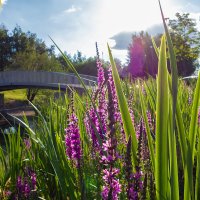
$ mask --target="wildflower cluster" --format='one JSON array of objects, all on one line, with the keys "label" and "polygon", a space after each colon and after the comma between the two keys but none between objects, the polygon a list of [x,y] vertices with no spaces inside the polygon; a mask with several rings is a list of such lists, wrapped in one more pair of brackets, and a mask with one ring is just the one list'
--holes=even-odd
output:
[{"label": "wildflower cluster", "polygon": [[81,151],[81,145],[79,129],[78,124],[78,120],[74,112],[73,112],[70,117],[68,126],[65,130],[66,134],[65,139],[66,149],[66,153],[70,160],[73,160],[78,168],[80,167]]},{"label": "wildflower cluster", "polygon": [[27,199],[34,199],[34,197],[36,197],[37,192],[36,188],[37,189],[36,185],[37,183],[37,176],[35,172],[31,169],[30,168],[26,168],[23,176],[19,176],[17,177],[16,188],[15,198],[16,200]]},{"label": "wildflower cluster", "polygon": [[120,171],[120,170],[114,167],[115,163],[119,157],[118,153],[117,152],[117,147],[116,130],[115,126],[116,120],[114,113],[115,112],[114,105],[112,98],[111,86],[108,82],[108,110],[109,116],[108,114],[109,124],[108,126],[109,130],[106,136],[106,140],[103,144],[103,146],[105,154],[102,158],[102,163],[108,168],[103,170],[103,179],[105,184],[103,187],[102,193],[102,197],[104,200],[111,199],[116,200],[121,191],[121,184],[120,184],[118,179],[116,178]]}]

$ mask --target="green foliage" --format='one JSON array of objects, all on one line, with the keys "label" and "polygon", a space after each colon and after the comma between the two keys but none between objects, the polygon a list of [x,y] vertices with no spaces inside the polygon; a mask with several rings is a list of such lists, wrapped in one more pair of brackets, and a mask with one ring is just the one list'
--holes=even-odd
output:
[{"label": "green foliage", "polygon": [[61,65],[56,59],[54,51],[54,47],[47,48],[46,44],[40,39],[38,39],[36,34],[29,32],[25,33],[18,25],[13,29],[11,33],[7,30],[5,26],[2,25],[0,28],[0,45],[3,45],[0,49],[0,70],[2,71],[6,69],[9,70],[20,70],[18,69],[27,70],[38,70],[57,71],[61,71]]},{"label": "green foliage", "polygon": [[[66,94],[65,98],[60,97],[57,101],[53,100],[47,105],[47,102],[40,107],[40,111],[36,109],[37,113],[34,123],[35,125],[32,131],[28,124],[26,132],[31,139],[31,148],[28,154],[24,154],[24,146],[20,138],[20,146],[18,141],[20,137],[16,135],[10,135],[13,141],[5,148],[0,151],[0,178],[3,182],[0,183],[0,193],[8,189],[14,191],[17,175],[23,174],[24,166],[31,166],[37,172],[37,188],[39,197],[47,199],[65,199],[68,197],[74,199],[81,199],[81,194],[80,179],[79,172],[66,156],[64,139],[65,137],[65,129],[68,123],[70,110],[70,98]],[[166,142],[167,144],[167,158],[168,162],[167,164],[168,174],[167,185],[171,184],[171,192],[173,188],[171,180],[171,172],[175,162],[172,160],[170,147],[172,146],[169,137],[173,133],[170,128],[171,124],[171,120],[167,116],[172,116],[171,109],[172,102],[170,99],[170,93],[168,93],[169,105],[169,115],[164,112],[159,111],[154,102],[158,94],[156,94],[156,81],[152,79],[151,80],[132,83],[126,82],[127,88],[122,82],[122,89],[127,99],[132,99],[129,103],[129,108],[133,109],[134,117],[134,128],[138,130],[137,126],[140,122],[142,115],[144,120],[148,121],[145,116],[147,111],[151,111],[153,126],[149,122],[145,122],[148,136],[148,142],[143,144],[148,151],[152,148],[153,154],[148,160],[142,161],[142,169],[143,173],[148,173],[147,183],[147,196],[149,196],[150,189],[150,176],[156,177],[153,168],[153,163],[158,161],[157,156],[158,156],[155,144],[159,133],[164,141],[163,135],[158,132],[155,135],[155,129],[153,128],[158,121],[154,121],[159,117],[159,112],[163,116],[159,118],[166,122],[170,126],[166,128],[168,136],[164,144],[160,145],[160,153],[166,152]],[[82,146],[84,151],[83,156],[84,163],[82,169],[84,183],[84,193],[87,199],[100,199],[100,193],[102,189],[102,180],[101,165],[98,159],[91,156],[93,150],[90,139],[85,127],[84,120],[86,109],[85,102],[89,101],[88,97],[74,94],[74,106],[78,119],[79,126],[81,133]],[[188,87],[183,81],[179,85],[179,95],[186,97],[192,96],[192,105],[188,104],[187,98],[178,98],[177,102],[179,114],[177,112],[177,120],[176,125],[177,129],[175,135],[181,130],[180,125],[183,126],[184,131],[180,133],[180,137],[182,137],[187,141],[186,134],[190,133],[188,127],[184,128],[187,124],[190,124],[191,112],[194,96],[193,88]],[[186,149],[182,151],[181,142],[181,138],[174,141],[177,146],[176,154],[178,158],[178,167],[175,176],[179,181],[180,194],[179,192],[180,199],[184,198],[183,192],[185,187],[180,183],[184,181],[184,173],[182,170],[184,166],[187,166],[187,142],[185,143]],[[124,180],[124,168],[123,159],[120,159],[118,165],[120,169],[120,174],[119,178],[122,185],[121,199],[126,199],[126,180]],[[126,145],[119,139],[117,149],[122,157],[126,151]],[[196,159],[199,155],[197,152],[199,148],[198,137],[194,140],[196,142],[194,158]],[[151,171],[147,168],[145,163],[151,161]],[[161,94],[161,102],[167,100]],[[159,170],[165,170],[162,162]],[[121,132],[118,128],[117,136],[120,137]],[[193,178],[193,182],[195,179],[199,180],[199,175]],[[14,178],[10,179],[10,173],[13,173]],[[195,162],[191,165],[195,171]],[[161,181],[161,187],[167,184]],[[152,187],[156,186],[154,181],[151,184]],[[7,159],[11,156],[18,159]],[[169,192],[167,189],[167,200],[169,197]],[[21,155],[24,159],[19,160]],[[11,160],[9,165],[6,161]],[[165,87],[164,91],[169,90]],[[148,124],[150,130],[148,132]],[[187,190],[191,190],[189,186]],[[152,199],[156,198],[154,195]],[[165,104],[163,104],[165,110]]]},{"label": "green foliage", "polygon": [[170,20],[169,21],[169,29],[172,40],[174,45],[174,49],[177,57],[177,62],[179,75],[183,76],[187,76],[192,74],[196,69],[198,65],[197,59],[199,58],[200,50],[200,41],[199,43],[200,37],[200,33],[197,29],[195,20],[191,18],[190,19],[189,13],[184,13],[181,15],[180,13],[176,13],[176,19]]},{"label": "green foliage", "polygon": [[[4,45],[0,49],[0,70],[29,70],[36,71],[34,70],[57,71],[63,71],[60,63],[56,58],[54,51],[54,47],[47,48],[46,44],[41,40],[37,38],[37,35],[29,32],[26,33],[17,25],[10,34],[3,25],[0,29],[0,41],[1,39],[0,45]],[[27,98],[29,101],[33,101],[39,89],[27,89]]]},{"label": "green foliage", "polygon": [[[85,56],[84,57],[80,51],[77,51],[77,53],[73,55],[67,54],[67,52],[64,52],[64,53],[73,64],[75,68],[78,73],[83,74],[95,76],[97,76],[96,59],[95,57],[91,57],[87,58]],[[73,70],[70,69],[65,61],[62,56],[63,55],[59,55],[57,58],[61,65],[63,70],[67,72],[72,72],[73,74]]]},{"label": "green foliage", "polygon": [[8,31],[5,26],[2,25],[0,28],[0,71],[3,71],[6,67],[7,66],[10,64],[10,60],[9,59],[11,56],[11,50],[10,41],[11,43]]},{"label": "green foliage", "polygon": [[[134,77],[141,77],[154,76],[157,74],[158,68],[158,59],[154,50],[152,42],[151,37],[147,32],[145,34],[143,31],[138,34],[134,34],[132,37],[132,41],[128,49],[128,67],[127,69],[130,74]],[[157,35],[155,38],[157,45],[161,44],[160,43],[160,35]]]},{"label": "green foliage", "polygon": [[[199,139],[200,129],[199,119],[200,93],[200,73],[196,84],[187,86],[182,80],[178,81],[176,59],[168,29],[166,25],[164,16],[160,5],[161,13],[166,34],[162,37],[160,49],[153,40],[153,44],[158,58],[158,74],[157,79],[141,80],[133,82],[127,81],[121,82],[109,45],[108,50],[112,69],[112,73],[122,122],[115,122],[114,115],[108,130],[103,137],[105,149],[99,153],[93,146],[91,137],[86,127],[85,117],[89,107],[97,111],[101,90],[94,93],[87,89],[73,64],[58,47],[67,65],[77,76],[85,90],[86,94],[81,96],[72,91],[73,97],[60,98],[56,101],[50,100],[49,105],[45,104],[40,111],[32,104],[37,113],[34,123],[35,127],[31,129],[26,119],[24,124],[28,136],[31,140],[31,147],[28,151],[20,136],[20,128],[15,135],[8,135],[5,148],[0,147],[0,198],[6,199],[4,191],[11,190],[14,195],[17,176],[23,174],[23,167],[31,167],[37,172],[37,197],[48,199],[101,199],[101,193],[103,186],[103,182],[106,178],[105,173],[107,165],[110,165],[112,171],[116,166],[119,172],[113,172],[112,176],[118,173],[121,189],[120,199],[130,199],[127,195],[129,186],[134,185],[134,190],[138,195],[137,199],[174,199],[195,200],[199,199],[200,191],[199,181],[200,177],[200,143]],[[75,113],[78,118],[82,153],[81,162],[81,168],[77,168],[73,161],[66,156],[65,139],[65,129],[70,123],[70,113]],[[110,155],[116,150],[120,156],[108,164],[103,164],[105,151],[109,151]],[[110,132],[114,132],[112,140],[104,140]],[[143,183],[142,188],[137,181],[138,175]],[[112,199],[112,190],[109,190],[108,199]],[[101,120],[97,114],[98,122],[101,125]],[[131,135],[132,143],[127,142]],[[114,113],[114,105],[111,112],[106,114]],[[122,134],[122,123],[125,135]],[[170,68],[166,65],[170,62]],[[134,121],[131,117],[131,113],[134,117]],[[141,172],[139,175],[134,172]],[[98,135],[98,130],[94,133]],[[108,146],[109,142],[113,146]]]},{"label": "green foliage", "polygon": [[10,100],[26,100],[26,93],[25,89],[19,89],[15,90],[12,90],[3,92],[4,94],[5,102],[8,102]]},{"label": "green foliage", "polygon": [[121,84],[119,76],[111,51],[109,46],[108,45],[108,50],[111,64],[112,68],[112,75],[114,80],[116,91],[118,98],[119,106],[123,124],[124,129],[126,136],[126,141],[131,135],[133,147],[132,149],[134,165],[137,165],[136,157],[137,145],[137,140],[135,130],[133,125],[132,122],[128,107],[127,102],[124,95]]},{"label": "green foliage", "polygon": [[61,71],[61,70],[60,66],[55,57],[49,57],[47,53],[46,52],[41,54],[39,52],[33,51],[29,51],[21,52],[21,51],[17,53],[16,54],[11,65],[10,64],[10,69],[12,69],[17,70],[15,69],[24,70],[30,70],[35,71],[39,70],[52,71]]},{"label": "green foliage", "polygon": [[164,35],[162,38],[159,56],[158,78],[157,81],[157,94],[156,115],[156,166],[155,170],[156,188],[156,193],[157,199],[167,199],[169,194],[168,193],[168,162],[167,141],[166,143],[168,136],[167,132],[169,109],[169,99],[168,84],[168,80],[166,56],[166,43]]},{"label": "green foliage", "polygon": [[84,61],[80,63],[75,63],[75,67],[78,73],[83,74],[95,76],[97,76],[96,60],[96,58],[89,58]]},{"label": "green foliage", "polygon": [[[170,20],[168,24],[169,26],[169,30],[170,34],[177,60],[177,68],[179,76],[188,76],[194,73],[199,66],[198,60],[200,52],[200,33],[197,29],[195,20],[189,17],[189,13],[184,14],[176,13],[176,19]],[[134,34],[132,37],[132,41],[128,49],[128,72],[134,77],[143,77],[148,75],[155,76],[157,73],[157,66],[158,62],[156,54],[153,48],[154,44],[152,44],[151,37],[149,34],[142,31],[138,34]],[[161,35],[154,36],[154,41],[157,46],[160,44],[160,39]]]}]

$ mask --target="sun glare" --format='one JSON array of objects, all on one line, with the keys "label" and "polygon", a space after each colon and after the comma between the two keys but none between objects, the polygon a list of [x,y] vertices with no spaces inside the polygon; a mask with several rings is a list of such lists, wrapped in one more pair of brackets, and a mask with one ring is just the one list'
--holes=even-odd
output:
[{"label": "sun glare", "polygon": [[0,0],[0,3],[1,5],[6,3],[7,0]]},{"label": "sun glare", "polygon": [[[160,10],[159,12],[158,2],[154,0],[147,0],[149,1],[143,0],[138,1],[132,0],[123,0],[125,1],[117,0],[109,0],[111,1],[104,0],[101,4],[100,13],[99,17],[104,30],[106,29],[111,34],[122,31],[135,31],[144,30],[151,26],[155,24],[161,23]],[[169,1],[167,5],[166,2],[163,6],[167,12],[169,11],[168,6],[169,8]]]}]

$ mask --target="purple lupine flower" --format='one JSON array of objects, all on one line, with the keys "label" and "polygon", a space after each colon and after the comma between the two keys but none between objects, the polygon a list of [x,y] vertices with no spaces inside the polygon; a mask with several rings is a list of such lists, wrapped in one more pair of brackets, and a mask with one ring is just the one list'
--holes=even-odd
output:
[{"label": "purple lupine flower", "polygon": [[29,185],[28,181],[28,177],[24,177],[24,180],[22,180],[21,176],[18,176],[17,181],[17,186],[16,184],[17,190],[18,195],[16,196],[22,196],[22,195],[26,197],[28,197],[31,191],[30,185]]},{"label": "purple lupine flower", "polygon": [[96,134],[100,133],[99,132],[99,125],[97,116],[94,110],[94,108],[90,108],[89,112],[88,113],[85,118],[85,122],[84,120],[86,127],[86,129],[89,134],[90,138],[92,141],[93,148],[96,150],[99,149],[99,144]]},{"label": "purple lupine flower", "polygon": [[[140,135],[142,134],[146,135],[146,129],[143,117],[140,121],[140,122],[136,127],[136,138],[139,140]],[[149,125],[150,127],[151,125],[151,115],[147,110],[147,114]]]},{"label": "purple lupine flower", "polygon": [[116,122],[114,114],[115,113],[114,108],[114,104],[112,100],[111,87],[111,86],[108,82],[108,116],[109,122],[108,126],[109,130],[106,136],[106,139],[103,144],[104,154],[102,157],[102,163],[108,168],[103,170],[103,176],[104,184],[101,195],[104,200],[111,199],[117,200],[119,195],[121,191],[121,186],[118,179],[116,177],[119,173],[119,169],[115,168],[114,169],[114,165],[119,156],[118,155],[116,150],[117,146],[116,133],[115,124]]},{"label": "purple lupine flower", "polygon": [[35,190],[36,188],[37,180],[37,176],[34,170],[29,167],[26,167],[25,169],[25,173],[27,176],[27,178],[25,179],[30,180],[31,189]]},{"label": "purple lupine flower", "polygon": [[97,74],[98,88],[101,88],[104,83],[105,79],[104,72],[104,70],[102,66],[102,62],[101,61],[97,61]]},{"label": "purple lupine flower", "polygon": [[23,142],[24,142],[26,148],[28,151],[31,147],[31,142],[30,138],[24,138]]},{"label": "purple lupine flower", "polygon": [[98,86],[94,96],[94,102],[98,94],[98,104],[97,108],[95,108],[92,106],[87,110],[89,110],[86,116],[84,121],[85,123],[86,129],[90,136],[90,138],[92,141],[93,147],[95,152],[97,152],[101,151],[100,145],[98,139],[98,135],[102,140],[104,139],[107,127],[107,110],[106,93],[104,83],[105,83],[104,70],[101,62],[98,58],[97,62],[98,76]]},{"label": "purple lupine flower", "polygon": [[129,181],[128,185],[127,192],[128,199],[133,200],[138,200],[139,198],[139,190],[140,192],[143,188],[143,182],[141,181],[142,173],[143,172],[137,172],[135,173],[131,173],[129,179]]},{"label": "purple lupine flower", "polygon": [[37,182],[36,179],[36,174],[33,170],[28,167],[26,167],[24,171],[23,177],[19,176],[17,178],[16,188],[15,199],[28,199],[30,198],[33,191],[34,189],[36,192],[36,186]]},{"label": "purple lupine flower", "polygon": [[80,167],[81,150],[81,146],[80,135],[78,125],[78,120],[74,113],[72,113],[70,117],[70,121],[67,128],[65,129],[66,133],[65,141],[66,147],[66,153],[69,158],[70,159],[75,161],[78,168],[79,167]]},{"label": "purple lupine flower", "polygon": [[103,186],[103,189],[101,194],[103,199],[106,200],[107,200],[110,192],[111,192],[111,195],[113,200],[117,200],[118,198],[118,194],[120,194],[121,190],[121,185],[119,184],[119,180],[115,178],[114,177],[119,174],[119,169],[114,169],[116,168],[112,169],[112,171],[106,170],[108,169],[103,170],[103,174],[104,172],[103,178],[106,184],[107,185]]},{"label": "purple lupine flower", "polygon": [[31,147],[31,142],[30,138],[24,138],[24,140],[23,140],[25,145],[27,149],[30,149]]},{"label": "purple lupine flower", "polygon": [[[135,178],[134,174],[131,174],[130,178],[130,182],[128,184],[127,192],[127,196],[129,200],[138,200],[139,198],[138,190],[136,185],[136,181],[137,181]],[[140,189],[142,189],[142,184],[141,187]]]},{"label": "purple lupine flower", "polygon": [[151,113],[148,109],[147,113],[147,117],[149,126],[151,129],[153,125],[152,120]]},{"label": "purple lupine flower", "polygon": [[66,153],[70,160],[71,158],[72,160],[72,155],[71,140],[71,134],[70,130],[71,132],[70,128],[66,128],[68,129],[65,129],[66,133],[65,140],[66,149]]},{"label": "purple lupine flower", "polygon": [[143,187],[142,176],[142,172],[140,166],[140,160],[142,157],[142,138],[144,130],[144,123],[142,119],[139,126],[137,126],[137,133],[136,131],[138,141],[137,160],[137,164],[135,167],[136,172],[134,174],[133,171],[131,150],[132,146],[131,138],[130,136],[127,145],[127,150],[125,158],[125,163],[126,177],[125,175],[128,184],[127,185],[127,195],[128,199],[133,200],[138,200],[139,198],[139,191],[141,191]]},{"label": "purple lupine flower", "polygon": [[140,125],[139,123],[136,127],[136,138],[139,139],[140,135]]},{"label": "purple lupine flower", "polygon": [[32,186],[35,191],[36,188],[37,178],[36,173],[32,171],[31,174],[31,180]]},{"label": "purple lupine flower", "polygon": [[137,200],[138,198],[138,194],[135,190],[134,192],[134,187],[132,184],[131,186],[128,190],[128,199],[131,200]]},{"label": "purple lupine flower", "polygon": [[141,181],[142,173],[140,173],[136,172],[136,173],[130,175],[129,180],[127,191],[127,196],[129,200],[138,200],[139,198],[139,190],[140,192],[143,188],[143,182]]},{"label": "purple lupine flower", "polygon": [[141,179],[143,175],[142,171],[140,170],[135,173],[134,174],[134,179],[135,181],[138,185],[137,186],[139,190],[141,190],[143,186],[143,181],[142,183]]},{"label": "purple lupine flower", "polygon": [[107,130],[107,110],[106,95],[106,94],[104,86],[100,91],[98,100],[99,100],[97,112],[98,112],[100,120],[99,133],[99,134],[101,137],[103,139]]},{"label": "purple lupine flower", "polygon": [[118,102],[117,98],[116,91],[113,78],[112,75],[112,71],[111,66],[108,70],[108,82],[110,85],[111,89],[112,99],[115,111],[114,109],[114,117],[116,121],[116,122],[120,122],[121,120],[121,116],[119,110]]},{"label": "purple lupine flower", "polygon": [[17,182],[16,186],[18,191],[21,192],[22,190],[22,180],[21,176],[18,176],[17,178]]},{"label": "purple lupine flower", "polygon": [[101,61],[97,61],[98,77],[98,89],[97,89],[99,93],[98,103],[98,107],[97,111],[99,115],[100,121],[101,119],[100,126],[100,130],[99,128],[100,134],[99,132],[100,136],[105,136],[107,125],[106,118],[107,120],[107,110],[106,93],[104,84],[105,82],[104,69],[103,69]]},{"label": "purple lupine flower", "polygon": [[[115,121],[119,123],[120,125],[121,137],[123,142],[127,141],[126,140],[125,133],[123,126],[123,124],[121,116],[119,109],[118,101],[117,98],[116,89],[114,83],[113,77],[112,75],[112,71],[111,66],[108,71],[108,82],[110,86],[111,90],[112,100],[114,107],[114,117]],[[133,119],[134,121],[134,116]]]},{"label": "purple lupine flower", "polygon": [[102,199],[108,199],[109,190],[110,190],[108,186],[103,186],[102,192],[101,193]]},{"label": "purple lupine flower", "polygon": [[31,189],[28,181],[28,177],[25,177],[24,179],[23,190],[24,191],[22,191],[25,197],[27,198],[29,195],[31,191]]}]

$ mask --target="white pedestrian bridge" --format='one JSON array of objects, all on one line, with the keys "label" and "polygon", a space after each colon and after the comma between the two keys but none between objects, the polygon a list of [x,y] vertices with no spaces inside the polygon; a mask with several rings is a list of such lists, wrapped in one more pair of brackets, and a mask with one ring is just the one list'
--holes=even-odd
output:
[{"label": "white pedestrian bridge", "polygon": [[[57,89],[64,90],[64,91],[69,87],[80,90],[84,90],[80,82],[76,76],[75,74],[71,73],[51,72],[43,71],[2,71],[4,72],[0,72],[0,91],[13,90],[13,89],[30,88],[34,88]],[[93,87],[95,86],[97,81],[97,77],[86,75],[81,75],[80,73],[80,76],[87,87]]]}]

